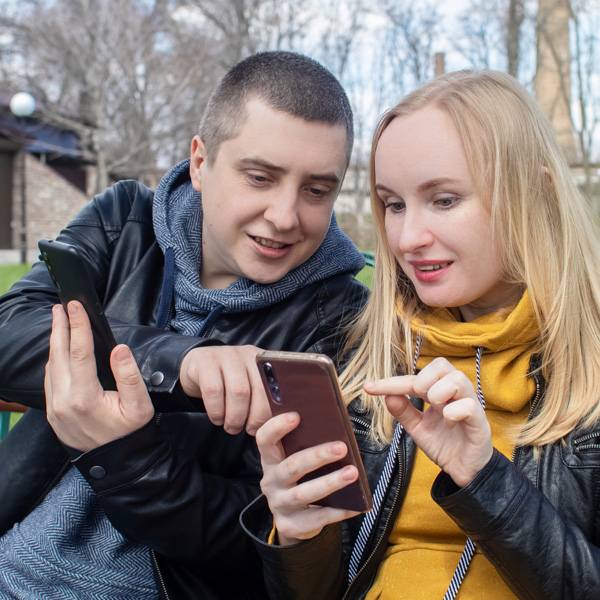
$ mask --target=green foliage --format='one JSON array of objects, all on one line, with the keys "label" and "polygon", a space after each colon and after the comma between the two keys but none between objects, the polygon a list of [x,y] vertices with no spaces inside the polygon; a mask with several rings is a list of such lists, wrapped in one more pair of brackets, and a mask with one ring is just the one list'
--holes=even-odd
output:
[{"label": "green foliage", "polygon": [[11,413],[10,418],[10,423],[9,428],[12,428],[20,419],[23,415],[25,413],[20,412],[18,413]]},{"label": "green foliage", "polygon": [[[30,265],[26,264],[14,264],[10,265],[0,265],[0,295],[6,293],[12,285],[15,282],[23,276],[30,269]],[[10,418],[10,423],[9,427],[12,428],[21,417],[23,413],[11,413]]]},{"label": "green foliage", "polygon": [[14,282],[21,278],[24,274],[30,270],[30,264],[14,264],[12,265],[0,265],[0,295],[1,295],[7,292]]},{"label": "green foliage", "polygon": [[367,266],[357,274],[356,278],[370,288],[371,287],[373,272],[373,267]]}]

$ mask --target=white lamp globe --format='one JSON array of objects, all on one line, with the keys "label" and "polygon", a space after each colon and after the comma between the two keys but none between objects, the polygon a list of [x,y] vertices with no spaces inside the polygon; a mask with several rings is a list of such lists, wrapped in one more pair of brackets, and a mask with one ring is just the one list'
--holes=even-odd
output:
[{"label": "white lamp globe", "polygon": [[36,104],[35,100],[31,94],[24,92],[18,92],[10,99],[10,109],[13,114],[18,117],[24,117],[31,116],[35,110]]}]

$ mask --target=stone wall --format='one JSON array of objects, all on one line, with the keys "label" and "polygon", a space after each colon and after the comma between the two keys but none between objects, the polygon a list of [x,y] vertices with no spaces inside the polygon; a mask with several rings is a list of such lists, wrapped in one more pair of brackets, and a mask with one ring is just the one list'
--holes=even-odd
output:
[{"label": "stone wall", "polygon": [[[38,252],[37,243],[41,238],[55,238],[61,230],[89,200],[85,194],[34,156],[25,154],[25,183],[27,205],[26,212],[27,260],[31,263],[37,261]],[[13,176],[12,250],[1,252],[0,262],[13,263],[20,261],[22,200],[21,190],[22,178],[22,163],[20,155],[15,162]]]}]

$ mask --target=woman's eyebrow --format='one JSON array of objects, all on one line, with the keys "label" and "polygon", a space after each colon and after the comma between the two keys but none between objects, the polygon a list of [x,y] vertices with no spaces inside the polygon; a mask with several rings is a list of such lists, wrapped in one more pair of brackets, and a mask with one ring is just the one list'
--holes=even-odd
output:
[{"label": "woman's eyebrow", "polygon": [[417,188],[418,191],[426,191],[444,184],[449,184],[447,183],[454,184],[459,183],[458,180],[448,177],[438,177],[440,178],[435,178],[424,182],[420,184]]}]

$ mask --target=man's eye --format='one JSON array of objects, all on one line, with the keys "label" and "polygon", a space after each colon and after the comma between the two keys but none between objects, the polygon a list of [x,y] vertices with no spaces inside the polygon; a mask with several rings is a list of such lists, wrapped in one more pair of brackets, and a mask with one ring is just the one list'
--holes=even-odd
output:
[{"label": "man's eye", "polygon": [[270,181],[268,177],[269,176],[252,173],[247,173],[246,176],[248,180],[251,184],[262,185],[266,184]]}]

